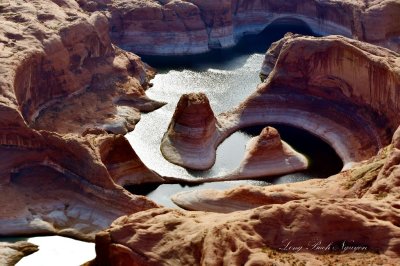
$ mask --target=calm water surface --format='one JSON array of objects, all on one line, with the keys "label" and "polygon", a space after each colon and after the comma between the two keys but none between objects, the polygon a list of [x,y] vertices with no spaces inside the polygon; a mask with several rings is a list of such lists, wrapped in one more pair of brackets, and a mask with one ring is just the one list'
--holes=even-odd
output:
[{"label": "calm water surface", "polygon": [[[221,176],[230,172],[239,166],[244,154],[246,144],[252,136],[258,135],[262,127],[255,127],[244,129],[233,134],[218,147],[215,165],[209,171],[191,171],[172,164],[165,160],[160,151],[160,145],[163,135],[166,131],[180,96],[185,93],[196,92],[204,92],[208,97],[215,114],[230,110],[254,92],[260,81],[259,75],[265,52],[271,43],[279,39],[288,31],[311,35],[311,31],[306,28],[298,26],[289,28],[285,25],[276,25],[266,29],[261,35],[251,36],[240,42],[238,46],[232,49],[217,51],[202,55],[179,57],[143,57],[144,61],[157,68],[159,72],[152,82],[154,86],[147,91],[147,95],[153,99],[166,102],[167,105],[151,113],[143,115],[135,130],[126,136],[139,156],[147,166],[163,175],[190,179],[192,178]],[[179,184],[128,188],[133,192],[146,195],[158,203],[172,207],[174,206],[168,197],[180,191],[207,188],[224,189],[244,184],[267,185],[281,183],[296,182],[318,177],[326,177],[340,171],[342,163],[331,147],[311,134],[295,128],[281,125],[274,125],[280,131],[282,138],[300,152],[309,157],[312,166],[307,171],[268,179],[263,181],[246,181],[224,182],[205,184],[194,187]],[[321,163],[321,157],[332,162],[327,166]]]},{"label": "calm water surface", "polygon": [[[196,92],[205,92],[209,98],[215,114],[226,111],[237,105],[253,92],[260,80],[259,73],[265,52],[271,43],[279,39],[288,31],[312,35],[310,30],[301,26],[290,26],[275,25],[268,28],[261,34],[257,36],[249,36],[233,49],[218,51],[202,55],[179,57],[143,57],[143,59],[158,69],[159,73],[153,81],[154,86],[147,91],[148,96],[156,100],[168,102],[166,106],[154,112],[144,115],[134,131],[127,136],[132,146],[147,166],[163,175],[187,178],[207,177],[223,175],[237,168],[244,154],[246,144],[251,137],[259,134],[263,126],[247,128],[235,133],[225,140],[218,148],[216,164],[209,171],[188,171],[181,167],[171,164],[163,158],[159,149],[161,139],[167,128],[179,98],[183,93]],[[178,184],[151,185],[129,188],[132,192],[147,195],[155,201],[166,206],[177,208],[170,200],[170,196],[180,191],[206,188],[225,189],[245,184],[250,184],[262,186],[281,183],[296,182],[315,177],[326,177],[341,170],[341,161],[330,147],[319,139],[304,131],[281,125],[273,125],[278,129],[283,139],[311,159],[311,168],[303,172],[271,178],[266,181],[234,181],[203,184],[195,187]],[[56,236],[20,238],[0,238],[0,241],[11,241],[26,240],[35,244],[39,245],[39,251],[21,260],[17,265],[21,266],[28,265],[36,266],[59,265],[79,265],[95,257],[94,244]],[[326,161],[332,162],[326,168]]]}]

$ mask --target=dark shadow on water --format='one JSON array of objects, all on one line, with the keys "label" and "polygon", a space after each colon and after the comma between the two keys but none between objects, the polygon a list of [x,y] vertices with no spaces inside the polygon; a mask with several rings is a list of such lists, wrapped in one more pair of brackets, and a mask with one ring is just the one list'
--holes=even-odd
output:
[{"label": "dark shadow on water", "polygon": [[289,20],[281,19],[276,21],[267,27],[260,33],[256,35],[247,35],[241,38],[237,45],[235,47],[224,49],[218,49],[202,54],[179,56],[155,56],[141,55],[142,60],[154,67],[161,73],[171,70],[179,70],[188,69],[198,71],[205,71],[210,68],[229,70],[232,70],[241,67],[245,62],[247,56],[255,53],[264,54],[272,43],[280,39],[288,32],[296,33],[304,35],[317,36],[305,23],[299,20],[291,19]]},{"label": "dark shadow on water", "polygon": [[[158,203],[170,207],[177,207],[170,201],[170,196],[178,192],[193,189],[225,189],[245,184],[251,184],[259,186],[302,181],[312,178],[324,178],[337,173],[342,169],[342,162],[333,149],[326,143],[317,137],[303,130],[288,126],[280,125],[271,125],[277,128],[282,138],[295,149],[308,157],[310,161],[310,168],[302,172],[276,177],[269,177],[262,180],[254,180],[232,181],[209,183],[194,186],[187,184],[163,184],[159,185],[155,184],[132,186],[125,187],[132,193],[142,195],[146,195]],[[254,54],[264,54],[272,43],[280,39],[288,32],[296,33],[304,35],[316,36],[304,22],[294,19],[279,19],[267,27],[259,35],[248,35],[243,37],[235,47],[227,49],[214,50],[203,54],[183,56],[141,56],[144,61],[157,69],[159,73],[166,73],[172,70],[180,71],[186,69],[198,72],[206,71],[211,68],[225,70],[233,70],[242,67],[250,56]],[[264,126],[257,126],[243,129],[242,131],[250,135],[258,135]],[[207,176],[207,171],[189,171],[194,176]],[[232,156],[243,156],[243,154],[232,154]],[[235,145],[243,145],[246,143],[235,143]]]},{"label": "dark shadow on water", "polygon": [[[340,172],[343,167],[342,161],[333,148],[318,137],[302,129],[287,125],[277,124],[270,124],[267,126],[271,126],[277,129],[282,139],[297,151],[301,153],[307,157],[309,161],[309,167],[307,170],[287,175],[273,177],[269,176],[264,179],[273,184],[285,183],[305,180],[312,178],[325,178]],[[266,125],[261,125],[259,126],[254,126],[241,129],[240,131],[252,137],[258,136]],[[192,176],[200,178],[210,176],[210,170],[201,171],[187,170]],[[242,158],[243,154],[233,153],[224,153],[233,160],[238,156]],[[246,145],[246,143],[235,143],[232,145]],[[259,180],[263,178],[258,178]]]},{"label": "dark shadow on water", "polygon": [[[267,186],[274,184],[290,183],[303,181],[314,178],[325,178],[340,172],[343,166],[342,161],[333,149],[326,143],[318,137],[304,130],[292,126],[277,124],[268,124],[278,130],[282,139],[292,146],[296,150],[306,156],[309,160],[310,165],[307,170],[290,174],[279,176],[260,178],[253,180],[230,181],[199,184],[182,183],[180,184],[149,184],[130,186],[124,187],[132,193],[140,195],[144,195],[148,196],[159,204],[170,207],[175,207],[170,198],[173,195],[179,192],[197,189],[227,189],[243,185]],[[258,136],[265,125],[244,128],[241,131],[251,136]],[[195,176],[207,176],[206,171],[191,171],[190,173]],[[243,156],[243,154],[238,154],[232,153],[231,156]],[[233,145],[243,145],[246,143],[236,143]]]},{"label": "dark shadow on water", "polygon": [[[309,178],[325,178],[340,172],[343,167],[343,162],[332,147],[318,137],[302,129],[291,126],[279,124],[271,124],[271,126],[277,129],[282,139],[290,145],[297,151],[301,153],[307,157],[309,161],[309,168],[301,173]],[[265,126],[254,126],[240,130],[253,136],[259,135],[264,127]],[[272,183],[279,183],[280,176],[269,181]]]},{"label": "dark shadow on water", "polygon": [[149,183],[144,183],[146,184],[132,185],[128,185],[123,187],[135,195],[146,195],[153,191],[157,189],[161,184]]}]

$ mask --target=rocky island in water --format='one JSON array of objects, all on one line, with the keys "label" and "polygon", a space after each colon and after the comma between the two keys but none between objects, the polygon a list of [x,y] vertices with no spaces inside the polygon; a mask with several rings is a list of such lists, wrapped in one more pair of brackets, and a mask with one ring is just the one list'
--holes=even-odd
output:
[{"label": "rocky island in water", "polygon": [[[78,263],[90,266],[121,265],[247,265],[400,265],[400,0],[219,0],[0,0],[0,265],[76,265],[71,261],[50,262],[46,257],[36,264],[27,260],[42,249],[29,241],[28,237],[56,235],[92,243],[97,256]],[[62,253],[64,246],[55,247]]]}]

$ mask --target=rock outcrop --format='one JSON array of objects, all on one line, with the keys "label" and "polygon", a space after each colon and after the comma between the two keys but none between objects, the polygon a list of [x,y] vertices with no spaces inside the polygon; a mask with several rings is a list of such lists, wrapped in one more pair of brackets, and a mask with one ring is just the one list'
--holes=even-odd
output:
[{"label": "rock outcrop", "polygon": [[281,175],[304,170],[308,167],[308,162],[305,156],[297,152],[289,145],[286,142],[282,141],[277,130],[271,127],[265,127],[262,131],[259,136],[252,138],[247,145],[243,161],[241,163],[238,169],[232,173],[227,175],[226,180],[238,179],[255,178]]},{"label": "rock outcrop", "polygon": [[13,243],[1,242],[0,243],[0,264],[6,266],[12,266],[14,265],[25,256],[29,255],[37,251],[38,251],[38,247],[32,243],[21,241]]},{"label": "rock outcrop", "polygon": [[175,112],[169,125],[168,129],[163,138],[161,145],[161,150],[165,158],[171,162],[191,169],[201,170],[210,168],[214,164],[216,156],[215,150],[216,148],[215,144],[218,133],[217,129],[218,125],[217,121],[212,110],[208,99],[204,93],[192,93],[182,95],[177,105]]},{"label": "rock outcrop", "polygon": [[[399,108],[400,63],[398,54],[389,50],[340,36],[331,36],[319,38],[288,34],[284,38],[273,44],[266,54],[262,72],[266,79],[248,99],[231,111],[216,116],[217,127],[212,136],[208,135],[203,149],[214,149],[201,154],[210,154],[228,136],[237,130],[248,126],[278,123],[288,124],[313,133],[331,145],[344,162],[344,169],[348,169],[355,163],[368,159],[390,143],[391,136],[400,123]],[[176,143],[168,142],[175,150],[191,146],[188,138]]]},{"label": "rock outcrop", "polygon": [[[400,67],[399,54],[375,46],[338,36],[332,36],[321,38],[306,37],[288,34],[281,40],[271,46],[266,55],[262,70],[262,75],[267,78],[255,94],[242,104],[240,119],[245,120],[251,117],[247,114],[255,115],[256,109],[262,106],[269,106],[273,109],[269,97],[274,97],[277,104],[282,103],[276,96],[285,97],[284,102],[291,107],[287,112],[294,107],[299,109],[295,119],[291,119],[297,126],[305,128],[321,137],[331,144],[345,163],[364,160],[369,158],[381,148],[389,143],[390,137],[396,129],[400,122],[398,114],[399,106]],[[310,124],[315,123],[318,116],[325,120],[322,126]],[[268,114],[258,112],[260,117]],[[314,111],[314,114],[305,114],[309,111]],[[324,105],[325,101],[329,101],[329,105]],[[287,120],[281,116],[282,121]],[[349,130],[354,132],[345,132]]]},{"label": "rock outcrop", "polygon": [[[3,41],[1,48],[3,60],[2,65],[1,93],[3,105],[18,110],[21,116],[18,120],[36,129],[41,129],[63,133],[82,132],[87,128],[98,127],[114,133],[125,133],[133,129],[140,116],[140,111],[151,111],[163,105],[147,98],[144,91],[149,85],[149,79],[154,76],[154,71],[141,61],[139,57],[113,46],[109,38],[109,26],[107,18],[99,11],[88,15],[84,13],[71,1],[69,6],[46,1],[29,2],[23,1],[14,1],[2,6],[1,26],[0,36]],[[15,116],[7,116],[12,120]]]},{"label": "rock outcrop", "polygon": [[[174,114],[167,131],[164,135],[161,145],[161,150],[165,158],[172,163],[191,169],[201,170],[210,168],[214,164],[216,156],[216,145],[223,134],[211,108],[208,99],[205,94],[200,93],[183,94],[179,101]],[[263,177],[289,173],[306,169],[308,165],[307,159],[301,154],[297,152],[286,143],[281,140],[279,134],[276,129],[268,127],[261,132],[260,136],[251,139],[247,145],[246,152],[239,168],[225,176],[212,178],[204,178],[200,180],[191,180],[192,183],[197,183],[217,181]],[[180,178],[170,177],[163,177],[177,182]]]},{"label": "rock outcrop", "polygon": [[[0,160],[1,169],[0,190],[1,194],[0,203],[2,207],[0,211],[0,221],[2,225],[1,235],[10,235],[47,234],[52,233],[88,240],[93,240],[94,234],[108,226],[117,217],[142,210],[157,207],[155,203],[145,197],[132,195],[117,184],[140,183],[144,180],[135,180],[124,170],[136,167],[144,174],[140,178],[148,176],[154,181],[157,176],[153,176],[154,173],[124,158],[119,161],[122,166],[118,171],[114,169],[117,157],[124,149],[120,148],[118,142],[125,141],[122,136],[102,134],[98,135],[90,134],[80,137],[74,134],[60,135],[51,132],[43,131],[39,132],[18,130],[9,132],[1,135],[0,154],[4,154]],[[136,160],[133,156],[129,160]]]},{"label": "rock outcrop", "polygon": [[[117,219],[110,228],[96,235],[96,249],[97,257],[91,265],[124,264],[137,263],[141,265],[220,265],[227,261],[231,265],[266,265],[274,263],[286,265],[324,265],[342,263],[353,265],[397,265],[400,261],[399,196],[398,186],[400,178],[399,166],[400,150],[400,127],[390,144],[376,156],[352,169],[324,180],[312,180],[300,183],[279,185],[263,188],[243,187],[224,192],[215,192],[211,202],[200,201],[196,208],[222,212],[236,211],[227,214],[208,212],[194,212],[174,210],[162,208],[145,211]],[[211,195],[210,191],[202,195]]]},{"label": "rock outcrop", "polygon": [[223,48],[235,45],[242,36],[250,33],[255,34],[260,32],[272,23],[289,24],[303,24],[311,28],[314,33],[321,35],[338,34],[387,47],[396,51],[400,51],[400,25],[397,20],[400,9],[400,2],[396,0],[374,1],[325,1],[311,0],[286,3],[276,0],[259,1],[255,0],[236,0],[210,1],[188,0],[158,1],[154,0],[142,1],[119,0],[108,3],[111,19],[111,35],[113,40],[123,48],[142,54],[153,54],[161,55],[202,53],[214,48]]},{"label": "rock outcrop", "polygon": [[145,91],[149,86],[149,79],[153,77],[155,71],[141,61],[139,57],[112,45],[109,36],[109,21],[102,12],[84,13],[75,1],[17,1],[2,1],[0,5],[0,142],[0,222],[2,235],[59,234],[92,241],[94,234],[108,226],[113,220],[122,215],[159,206],[147,198],[130,194],[121,185],[164,181],[161,177],[147,168],[140,160],[124,137],[115,133],[124,133],[134,128],[141,111],[150,111],[163,105],[146,97]]}]

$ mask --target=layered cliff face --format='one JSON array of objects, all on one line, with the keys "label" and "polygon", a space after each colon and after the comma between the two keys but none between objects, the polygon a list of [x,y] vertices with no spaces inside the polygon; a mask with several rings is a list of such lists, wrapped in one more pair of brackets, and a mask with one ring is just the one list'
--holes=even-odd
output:
[{"label": "layered cliff face", "polygon": [[215,144],[218,134],[218,125],[208,99],[205,94],[200,93],[183,94],[178,103],[174,114],[169,125],[168,129],[163,138],[161,145],[161,150],[164,156],[171,162],[188,168],[201,170],[210,168],[214,164],[216,155],[215,150]]},{"label": "layered cliff face", "polygon": [[[227,261],[232,265],[264,265],[276,263],[284,265],[324,265],[342,263],[353,265],[395,265],[399,264],[400,246],[399,240],[400,232],[398,225],[400,221],[398,184],[400,179],[398,171],[400,127],[393,138],[393,142],[376,156],[354,168],[327,179],[263,187],[241,187],[222,192],[214,191],[198,192],[189,208],[212,211],[214,212],[198,212],[181,211],[162,208],[150,210],[119,218],[110,228],[96,235],[96,247],[97,257],[91,265],[123,264],[158,265],[178,264],[183,265],[219,265]],[[216,212],[232,212],[228,214],[214,213]]]},{"label": "layered cliff face", "polygon": [[122,215],[158,206],[145,197],[131,195],[119,185],[138,184],[145,182],[162,182],[162,178],[143,164],[123,136],[105,132],[122,133],[132,130],[140,115],[140,111],[150,111],[163,105],[147,98],[145,94],[149,79],[153,77],[155,71],[140,61],[139,57],[113,46],[109,37],[108,19],[101,12],[84,13],[75,1],[8,1],[0,4],[0,29],[0,188],[0,219],[2,235],[40,234],[55,233],[93,241],[94,234],[108,226],[114,219]]},{"label": "layered cliff face", "polygon": [[[183,137],[177,142],[167,141],[174,131],[172,126],[166,134],[162,146],[163,152],[168,143],[169,151],[176,151],[176,156],[187,154],[188,158],[208,154],[215,154],[215,148],[228,136],[239,129],[254,125],[285,124],[301,128],[318,136],[332,146],[344,163],[344,169],[350,169],[354,164],[372,157],[382,148],[389,144],[391,136],[400,123],[399,110],[398,106],[400,101],[398,89],[400,82],[399,54],[386,49],[339,36],[331,36],[318,38],[287,34],[284,38],[273,44],[266,54],[261,74],[266,78],[251,96],[231,111],[218,115],[215,120],[218,126],[208,131],[208,124],[203,123],[195,129],[179,127],[179,131]],[[196,131],[207,132],[207,137],[198,137],[194,142],[192,136]],[[175,163],[170,154],[164,152],[165,157]],[[180,165],[191,167],[181,159]],[[182,153],[184,149],[188,151],[192,148],[191,152]],[[177,113],[181,113],[181,108],[177,108]]]},{"label": "layered cliff face", "polygon": [[154,75],[154,71],[142,62],[137,56],[114,47],[110,42],[108,20],[101,12],[94,12],[90,16],[81,12],[76,4],[71,6],[59,6],[53,2],[43,1],[28,3],[17,1],[4,6],[3,10],[1,35],[3,40],[2,53],[4,55],[2,89],[2,95],[14,105],[9,106],[18,110],[26,123],[32,127],[64,133],[81,132],[90,127],[101,127],[114,133],[125,133],[133,128],[140,116],[140,111],[151,111],[163,105],[146,98],[144,91],[148,86],[148,80]]},{"label": "layered cliff face", "polygon": [[243,126],[262,123],[283,123],[299,127],[314,133],[330,144],[342,159],[345,165],[345,169],[351,167],[352,163],[367,159],[376,154],[378,150],[388,144],[391,136],[399,124],[398,107],[398,88],[400,84],[400,76],[398,54],[382,48],[339,36],[332,36],[320,38],[308,37],[289,34],[285,38],[273,44],[267,52],[263,67],[262,73],[267,79],[258,87],[257,91],[232,112],[222,114],[217,117],[222,125],[225,119],[229,126]]},{"label": "layered cliff face", "polygon": [[396,0],[384,1],[319,1],[315,0],[301,1],[293,1],[286,3],[275,0],[258,1],[254,0],[246,0],[202,1],[194,0],[184,1],[180,0],[166,1],[137,1],[117,0],[108,5],[111,11],[112,37],[116,43],[126,49],[143,54],[154,54],[161,55],[202,53],[214,48],[223,48],[233,46],[243,35],[260,32],[272,23],[276,22],[282,24],[303,24],[311,28],[313,32],[320,35],[339,34],[380,45],[399,51],[400,47],[400,26],[396,21],[400,8],[400,2]]},{"label": "layered cliff face", "polygon": [[275,128],[267,127],[262,130],[259,136],[252,138],[246,146],[244,157],[237,170],[220,179],[226,179],[230,180],[234,179],[259,178],[264,178],[270,176],[275,176],[282,175],[307,169],[308,165],[307,158],[293,149],[290,145],[283,141],[282,141],[278,132]]},{"label": "layered cliff face", "polygon": [[125,49],[146,54],[183,54],[200,53],[208,51],[208,35],[203,21],[202,21],[200,9],[195,5],[186,1],[166,1],[164,5],[157,1],[131,1],[119,0],[113,2],[110,10],[111,14],[111,37],[119,46]]},{"label": "layered cliff face", "polygon": [[[93,240],[94,234],[108,226],[113,220],[122,215],[145,209],[157,207],[157,205],[145,197],[132,195],[117,184],[136,183],[144,182],[130,174],[128,169],[142,174],[140,178],[147,177],[153,180],[163,180],[142,165],[131,163],[135,160],[134,153],[126,154],[130,160],[116,160],[115,155],[127,151],[119,146],[122,136],[107,135],[103,131],[101,135],[87,134],[83,137],[71,134],[61,136],[55,133],[44,131],[39,132],[18,130],[14,132],[8,131],[8,135],[2,134],[0,151],[3,155],[0,160],[1,170],[1,193],[0,202],[2,206],[0,213],[2,228],[2,235],[43,234],[53,233],[88,240]],[[120,164],[122,168],[115,169],[115,164]]]}]

